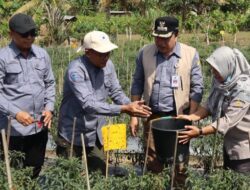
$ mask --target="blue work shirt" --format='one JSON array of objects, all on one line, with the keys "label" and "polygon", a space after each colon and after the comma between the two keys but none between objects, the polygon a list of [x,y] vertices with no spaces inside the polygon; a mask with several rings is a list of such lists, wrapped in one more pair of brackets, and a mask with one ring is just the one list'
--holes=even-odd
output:
[{"label": "blue work shirt", "polygon": [[33,44],[27,58],[23,57],[20,50],[16,46],[14,42],[12,42],[7,46],[1,49],[0,50],[0,128],[6,128],[8,123],[8,116],[11,116],[11,136],[25,136],[34,134],[42,130],[37,126],[37,122],[25,127],[15,119],[17,112],[24,111],[28,113],[37,121],[41,116],[43,110],[54,111],[55,93],[55,81],[51,66],[51,61],[49,56],[45,50]]},{"label": "blue work shirt", "polygon": [[[152,88],[152,92],[149,105],[151,108],[153,113],[160,112],[169,112],[175,110],[174,89],[171,85],[171,79],[176,73],[176,64],[178,63],[178,59],[181,57],[180,52],[180,45],[177,41],[176,46],[175,46],[171,55],[167,58],[161,53],[157,51],[155,54],[157,62],[156,72],[155,76],[155,80]],[[203,82],[201,69],[199,63],[200,62],[198,52],[196,52],[192,62],[190,77],[190,98],[196,102],[200,102],[202,98],[203,86]],[[131,91],[131,95],[142,96],[144,89],[144,80],[145,82],[143,63],[142,64],[143,51],[141,50],[136,60],[136,67],[134,75],[133,80]]]},{"label": "blue work shirt", "polygon": [[[95,146],[97,136],[102,144],[101,128],[105,123],[105,116],[113,116],[121,114],[121,105],[130,103],[129,99],[122,90],[116,75],[115,69],[113,63],[109,59],[105,68],[98,68],[92,64],[86,56],[83,56],[78,58],[70,63],[66,72],[64,83],[63,100],[60,108],[59,125],[58,125],[60,137],[61,136],[69,142],[71,142],[74,117],[76,117],[75,138],[74,145],[82,145],[80,136],[82,132],[85,137],[85,145],[89,147]],[[116,104],[107,103],[108,97]]]}]

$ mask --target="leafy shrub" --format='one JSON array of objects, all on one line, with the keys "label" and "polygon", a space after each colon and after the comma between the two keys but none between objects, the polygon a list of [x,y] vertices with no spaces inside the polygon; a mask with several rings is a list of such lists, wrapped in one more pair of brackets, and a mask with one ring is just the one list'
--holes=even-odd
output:
[{"label": "leafy shrub", "polygon": [[241,190],[248,190],[250,185],[250,183],[249,176],[237,173],[231,170],[227,170],[217,169],[212,173],[204,175],[202,175],[198,172],[192,170],[187,173],[189,173],[189,177],[187,179],[187,189],[190,190]]},{"label": "leafy shrub", "polygon": [[42,175],[40,176],[38,181],[41,187],[41,189],[47,190],[49,189],[54,190],[71,189],[78,190],[87,188],[84,176],[82,172],[83,172],[83,168],[81,162],[77,159],[75,158],[67,160],[66,159],[58,158],[53,165],[45,169]]},{"label": "leafy shrub", "polygon": [[[83,166],[79,160],[75,158],[67,160],[60,158],[55,161],[53,165],[45,169],[42,175],[40,176],[38,181],[40,185],[41,189],[51,190],[72,189],[77,190],[83,189],[87,189],[85,172],[84,171]],[[111,176],[107,179],[102,175],[98,172],[94,172],[90,174],[90,185],[91,189],[96,190],[101,190],[105,189],[112,190],[136,190],[140,189],[147,190],[158,190],[163,189],[169,182],[170,177],[167,170],[157,175],[150,173],[146,173],[148,174],[142,176],[138,176],[134,171],[129,171],[128,175],[123,177],[119,177]]]},{"label": "leafy shrub", "polygon": [[97,181],[96,179],[91,183],[93,184],[92,189],[97,190],[103,190],[103,186],[105,189],[112,190],[118,190],[116,189],[123,190],[136,190],[140,189],[147,190],[160,190],[165,188],[168,184],[170,180],[169,173],[167,170],[157,175],[150,173],[146,173],[146,174],[142,176],[138,176],[134,171],[130,171],[128,175],[123,177],[116,177],[112,176],[108,178],[108,180],[101,178],[101,182],[99,177]]},{"label": "leafy shrub", "polygon": [[[37,181],[32,179],[33,172],[33,168],[30,167],[22,168],[22,163],[21,159],[23,159],[23,154],[19,152],[14,151],[10,153],[10,159],[12,163],[13,164],[17,167],[13,168],[11,168],[11,175],[12,179],[13,189],[22,190],[37,190],[39,189],[39,185],[35,182]],[[3,190],[8,190],[9,188],[7,178],[7,173],[6,169],[5,162],[0,160],[0,189]]]}]

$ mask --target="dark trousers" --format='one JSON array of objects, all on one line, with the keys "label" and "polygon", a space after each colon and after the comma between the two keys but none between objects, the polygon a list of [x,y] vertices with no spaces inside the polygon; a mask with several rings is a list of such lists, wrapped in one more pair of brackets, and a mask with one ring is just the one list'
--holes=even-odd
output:
[{"label": "dark trousers", "polygon": [[147,170],[152,172],[154,173],[158,173],[162,171],[165,165],[158,160],[156,152],[153,138],[152,131],[150,131],[150,121],[154,119],[157,119],[162,117],[171,116],[176,116],[176,112],[174,111],[172,112],[165,113],[161,112],[157,113],[153,113],[147,120],[144,124],[144,149],[145,151],[147,147],[147,143],[149,142],[148,147],[147,168]]},{"label": "dark trousers", "polygon": [[250,159],[236,160],[230,160],[228,155],[225,150],[224,148],[223,152],[224,164],[224,169],[230,169],[240,173],[247,174],[249,175],[250,173]]},{"label": "dark trousers", "polygon": [[[158,173],[162,171],[164,167],[168,167],[172,164],[162,163],[157,157],[157,155],[153,138],[152,131],[148,131],[150,130],[150,122],[151,120],[163,117],[172,116],[176,116],[176,111],[171,111],[173,112],[169,112],[165,113],[166,112],[153,113],[147,120],[144,124],[144,150],[146,150],[147,143],[149,138],[148,150],[147,165],[147,170],[153,173]],[[180,163],[176,163],[175,168],[175,175],[171,177],[174,177],[174,186],[177,187],[182,187],[185,185],[185,181],[187,177],[186,173],[186,169],[188,164],[189,159],[186,159],[186,160]],[[167,149],[167,144],[166,147]]]},{"label": "dark trousers", "polygon": [[[39,177],[38,176],[44,163],[45,154],[47,141],[48,141],[48,130],[44,130],[36,134],[27,136],[10,136],[9,146],[9,150],[13,150],[18,151],[24,153],[24,159],[22,160],[21,161],[24,167],[33,167],[33,178]],[[20,163],[19,162],[17,166],[17,163],[11,162],[12,167],[19,167]],[[3,150],[3,148],[1,145],[1,149]]]},{"label": "dark trousers", "polygon": [[[96,146],[92,147],[86,147],[86,149],[88,169],[90,172],[99,170],[103,173],[101,174],[105,174],[106,167],[105,158],[103,147],[98,139],[98,137],[96,141]],[[65,138],[59,136],[56,143],[57,143],[57,145],[56,152],[59,157],[69,158],[70,154],[70,143],[64,139]],[[73,145],[73,155],[71,155],[80,159],[82,158],[82,150],[83,152],[82,146]]]}]

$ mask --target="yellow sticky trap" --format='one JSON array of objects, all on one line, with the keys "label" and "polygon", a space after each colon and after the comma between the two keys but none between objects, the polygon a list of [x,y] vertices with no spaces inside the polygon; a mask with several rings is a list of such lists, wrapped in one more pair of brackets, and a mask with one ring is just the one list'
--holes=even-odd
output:
[{"label": "yellow sticky trap", "polygon": [[126,144],[127,146],[126,139],[126,124],[115,124],[113,125],[107,125],[102,127],[102,134],[104,147],[104,151],[112,150],[117,149],[126,149]]}]

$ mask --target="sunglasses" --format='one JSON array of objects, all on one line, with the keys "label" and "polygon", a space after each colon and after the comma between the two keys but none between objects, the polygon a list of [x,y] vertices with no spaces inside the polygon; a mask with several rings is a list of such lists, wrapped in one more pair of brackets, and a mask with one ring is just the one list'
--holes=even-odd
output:
[{"label": "sunglasses", "polygon": [[97,56],[101,58],[108,57],[110,56],[111,52],[103,53],[98,52],[92,49],[92,50]]},{"label": "sunglasses", "polygon": [[37,35],[37,31],[34,29],[31,30],[25,33],[18,33],[22,38],[26,38],[30,36],[32,37],[36,37]]}]

